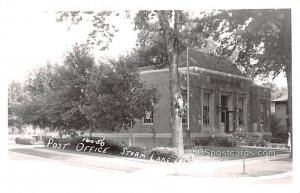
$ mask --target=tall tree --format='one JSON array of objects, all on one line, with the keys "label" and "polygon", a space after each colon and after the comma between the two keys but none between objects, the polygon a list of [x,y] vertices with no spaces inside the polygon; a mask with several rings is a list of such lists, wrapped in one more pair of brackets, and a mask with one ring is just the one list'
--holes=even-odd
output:
[{"label": "tall tree", "polygon": [[170,104],[170,127],[172,131],[172,141],[173,147],[177,148],[181,154],[183,151],[183,139],[182,122],[181,120],[184,113],[183,101],[180,90],[178,68],[178,58],[181,52],[183,52],[190,41],[189,35],[189,25],[191,21],[188,16],[188,12],[177,10],[160,10],[156,11],[139,11],[135,18],[135,24],[137,29],[140,30],[139,35],[139,44],[140,48],[150,48],[145,51],[146,55],[140,54],[141,57],[148,56],[151,60],[150,64],[153,63],[158,67],[165,66],[169,66]]},{"label": "tall tree", "polygon": [[67,133],[73,130],[85,130],[90,129],[90,136],[94,128],[100,128],[107,131],[113,131],[122,127],[131,129],[134,124],[136,119],[140,119],[151,109],[152,105],[158,101],[158,94],[157,89],[151,87],[151,86],[141,82],[137,69],[131,62],[131,58],[121,58],[118,60],[111,60],[106,64],[96,65],[93,56],[89,53],[89,48],[83,45],[74,45],[72,51],[68,52],[62,65],[48,65],[37,70],[30,76],[26,82],[26,89],[27,94],[22,101],[20,116],[27,124],[43,127],[57,128],[61,131],[65,129]]},{"label": "tall tree", "polygon": [[84,46],[75,45],[72,51],[68,52],[63,65],[53,65],[49,64],[34,71],[28,78],[25,85],[27,96],[22,103],[22,108],[21,115],[27,124],[30,124],[42,127],[48,126],[52,128],[65,129],[70,129],[72,128],[76,129],[87,128],[88,122],[85,116],[80,110],[80,108],[84,102],[85,94],[84,89],[88,83],[90,75],[95,65],[93,57],[89,54],[88,49]]},{"label": "tall tree", "polygon": [[85,104],[82,109],[83,112],[87,117],[93,123],[93,127],[99,128],[103,130],[114,131],[123,128],[130,131],[131,135],[131,130],[137,119],[144,117],[146,112],[151,110],[153,104],[157,103],[158,99],[158,90],[149,85],[140,81],[139,73],[134,65],[127,58],[120,58],[117,60],[110,60],[108,64],[100,64],[93,72],[89,85],[86,89],[86,93],[87,99]]},{"label": "tall tree", "polygon": [[34,126],[46,127],[50,122],[49,118],[46,116],[44,107],[46,107],[48,94],[51,89],[51,81],[52,68],[50,64],[48,64],[44,67],[42,67],[32,72],[28,77],[23,86],[23,96],[19,106],[18,116],[21,117],[24,124],[30,124]]},{"label": "tall tree", "polygon": [[[178,71],[178,60],[180,45],[179,33],[180,25],[180,17],[183,13],[179,11],[162,11],[157,11],[159,21],[161,28],[164,41],[165,52],[167,56],[168,60],[169,68],[169,73],[170,95],[171,124],[172,132],[172,143],[174,147],[178,148],[179,152],[183,154],[183,140],[181,114],[183,114],[183,101],[180,90]],[[170,22],[173,22],[173,27],[172,25]],[[172,17],[169,16],[172,15]]]},{"label": "tall tree", "polygon": [[12,128],[12,131],[13,133],[15,128],[20,128],[23,122],[23,121],[19,115],[20,108],[20,104],[22,101],[24,96],[23,89],[21,83],[14,81],[13,81],[9,84],[8,89],[8,126]]},{"label": "tall tree", "polygon": [[[162,61],[169,66],[170,96],[170,125],[172,132],[172,146],[178,149],[179,153],[183,153],[183,139],[181,118],[184,110],[182,97],[180,91],[178,73],[178,56],[185,46],[185,39],[181,35],[187,33],[180,33],[187,30],[186,23],[187,25],[187,15],[185,12],[177,10],[173,11],[169,10],[162,10],[158,11],[139,11],[134,17],[134,21],[138,29],[147,33],[151,29],[156,28],[156,32],[158,36],[163,42],[162,46],[163,50],[163,54],[156,60]],[[102,27],[109,25],[104,18],[108,16],[101,12],[97,13],[89,12],[82,12],[81,14],[78,12],[64,12],[60,14],[60,21],[70,18],[76,24],[82,20],[82,15],[93,14],[93,16],[101,16],[100,19],[92,20],[93,26],[97,28],[93,29],[94,35],[98,34],[102,35],[108,33],[108,37],[112,37],[110,31]],[[152,21],[156,19],[158,22],[158,26]],[[95,36],[89,36],[89,38],[95,38]],[[106,33],[101,33],[100,29]]]}]

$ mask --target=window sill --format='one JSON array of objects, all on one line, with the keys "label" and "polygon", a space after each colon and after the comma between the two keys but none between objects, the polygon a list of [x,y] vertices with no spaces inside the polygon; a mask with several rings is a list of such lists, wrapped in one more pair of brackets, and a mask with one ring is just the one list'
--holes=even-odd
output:
[{"label": "window sill", "polygon": [[149,125],[153,125],[153,123],[142,123],[142,125],[147,125],[145,126]]}]

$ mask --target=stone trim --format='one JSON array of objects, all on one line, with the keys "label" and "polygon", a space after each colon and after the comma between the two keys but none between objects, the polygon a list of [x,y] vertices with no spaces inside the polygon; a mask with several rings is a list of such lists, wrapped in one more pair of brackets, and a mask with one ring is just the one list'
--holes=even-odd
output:
[{"label": "stone trim", "polygon": [[[114,138],[123,137],[129,137],[129,133],[93,133],[93,135],[91,136],[98,137],[116,137]],[[151,133],[132,133],[133,137],[153,137],[153,134]],[[156,137],[167,138],[172,136],[172,134],[170,133],[156,133]],[[89,134],[85,135],[83,136],[88,136]]]},{"label": "stone trim", "polygon": [[[242,79],[246,80],[253,81],[253,79],[248,77],[241,76],[227,73],[213,70],[203,68],[193,66],[189,67],[190,70],[201,71],[210,73],[214,74],[221,75],[229,77]],[[151,70],[143,71],[139,72],[142,74],[157,73],[170,71],[169,70],[168,68],[164,68],[164,69]],[[179,70],[184,71],[188,70],[187,69],[187,67],[181,67],[177,69]],[[199,75],[198,73],[192,72],[188,72],[191,74],[195,75]]]},{"label": "stone trim", "polygon": [[[231,134],[229,134],[222,132],[217,133],[213,132],[191,133],[191,137],[201,137],[214,135],[217,136],[228,136],[234,134],[254,135],[266,135],[266,134],[270,135],[271,133],[272,132],[268,132],[264,131],[265,132],[235,132]],[[116,137],[114,138],[123,137],[129,137],[129,133],[93,133],[92,137]],[[133,137],[139,137],[152,138],[154,134],[150,133],[132,133]],[[156,133],[156,137],[159,138],[168,138],[172,137],[172,133]],[[183,137],[186,137],[186,133],[183,133]],[[89,134],[87,134],[83,136],[89,136]]]}]

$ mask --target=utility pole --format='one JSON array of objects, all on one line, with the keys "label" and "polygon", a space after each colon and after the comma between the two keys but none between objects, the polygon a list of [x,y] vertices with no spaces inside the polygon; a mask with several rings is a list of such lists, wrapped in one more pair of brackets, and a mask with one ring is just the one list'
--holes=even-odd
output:
[{"label": "utility pole", "polygon": [[190,92],[189,75],[189,48],[187,45],[187,145],[190,146],[191,146],[191,140],[190,123],[190,113],[189,109],[190,110],[189,106],[190,102]]},{"label": "utility pole", "polygon": [[190,147],[191,147],[191,140],[190,123],[190,105],[189,107],[190,101],[190,90],[189,73],[189,22],[188,20],[187,26],[188,30],[187,47],[187,57],[186,55],[187,61],[186,60],[187,64],[187,146]]}]

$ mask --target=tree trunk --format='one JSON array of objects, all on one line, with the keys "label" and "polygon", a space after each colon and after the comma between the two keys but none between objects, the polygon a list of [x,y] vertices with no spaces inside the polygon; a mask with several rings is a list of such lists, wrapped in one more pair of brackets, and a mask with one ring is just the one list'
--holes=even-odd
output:
[{"label": "tree trunk", "polygon": [[133,125],[132,124],[132,120],[130,126],[131,127],[127,127],[129,131],[129,146],[134,146],[135,145],[134,142],[132,131]]},{"label": "tree trunk", "polygon": [[93,124],[90,120],[90,126],[89,137],[92,137],[93,129]]},{"label": "tree trunk", "polygon": [[170,112],[172,136],[172,143],[173,147],[178,149],[180,155],[184,153],[183,146],[183,140],[182,123],[180,113],[183,104],[180,89],[178,74],[178,31],[177,27],[178,21],[178,11],[175,11],[174,20],[174,25],[173,34],[171,28],[169,24],[168,15],[168,11],[158,11],[159,21],[163,31],[163,36],[166,52],[168,57],[169,67],[169,72],[170,94],[170,108],[171,112]]},{"label": "tree trunk", "polygon": [[288,108],[289,124],[289,128],[291,140],[291,152],[290,156],[293,157],[293,131],[292,112],[292,59],[291,61],[292,56],[291,37],[291,13],[289,9],[285,9],[284,11],[283,9],[284,17],[283,26],[282,30],[283,32],[281,36],[285,53],[285,57],[286,67],[285,69],[287,81],[288,91]]},{"label": "tree trunk", "polygon": [[289,123],[289,127],[291,142],[291,152],[290,157],[293,157],[293,133],[292,116],[292,67],[291,65],[287,65],[286,68],[286,73],[288,89],[288,109]]}]

